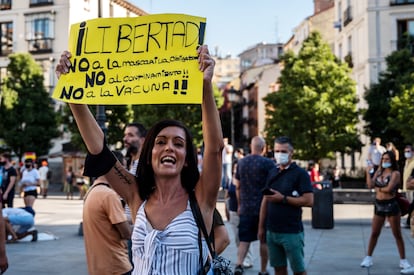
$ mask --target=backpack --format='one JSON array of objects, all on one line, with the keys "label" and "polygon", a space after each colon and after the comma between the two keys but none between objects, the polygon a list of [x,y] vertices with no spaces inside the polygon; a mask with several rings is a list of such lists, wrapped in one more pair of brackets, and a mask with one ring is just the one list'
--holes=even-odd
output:
[{"label": "backpack", "polygon": [[52,171],[50,170],[48,170],[47,175],[47,179],[50,180],[52,176]]}]

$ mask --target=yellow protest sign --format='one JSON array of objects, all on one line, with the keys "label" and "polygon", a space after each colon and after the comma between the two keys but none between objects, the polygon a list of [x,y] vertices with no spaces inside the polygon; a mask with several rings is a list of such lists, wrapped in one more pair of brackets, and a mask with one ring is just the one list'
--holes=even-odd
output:
[{"label": "yellow protest sign", "polygon": [[72,64],[69,73],[61,76],[53,93],[52,97],[58,100],[72,103],[113,105],[126,104],[202,103],[202,72],[199,71],[198,64],[197,46],[203,44],[206,22],[205,18],[181,14],[160,14],[127,18],[102,18],[85,21],[71,26],[69,41],[69,50],[72,55],[70,60]]}]

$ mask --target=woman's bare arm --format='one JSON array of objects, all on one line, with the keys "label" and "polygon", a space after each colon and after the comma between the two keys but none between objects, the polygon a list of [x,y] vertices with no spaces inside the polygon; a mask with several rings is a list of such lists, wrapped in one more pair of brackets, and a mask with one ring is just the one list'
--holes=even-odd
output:
[{"label": "woman's bare arm", "polygon": [[222,151],[224,147],[220,120],[213,94],[212,78],[214,73],[214,67],[215,63],[210,55],[206,46],[202,46],[198,49],[199,57],[199,61],[200,69],[203,73],[203,91],[202,114],[202,121],[204,148],[203,169],[201,173],[200,180],[196,187],[196,196],[200,206],[207,228],[211,228],[212,220],[212,214],[215,207],[221,178],[222,160]]},{"label": "woman's bare arm", "polygon": [[[68,103],[83,140],[90,154],[95,155],[99,154],[104,149],[104,134],[86,104],[80,104]],[[123,198],[130,207],[132,211],[136,209],[141,202],[139,198],[137,185],[135,181],[135,177],[128,172],[118,161],[115,165],[105,176],[111,183],[112,188]],[[65,51],[61,56],[59,63],[56,68],[56,73],[58,77],[63,74],[68,73],[71,65],[70,59],[71,55],[69,52]],[[132,212],[134,217],[135,212]]]}]

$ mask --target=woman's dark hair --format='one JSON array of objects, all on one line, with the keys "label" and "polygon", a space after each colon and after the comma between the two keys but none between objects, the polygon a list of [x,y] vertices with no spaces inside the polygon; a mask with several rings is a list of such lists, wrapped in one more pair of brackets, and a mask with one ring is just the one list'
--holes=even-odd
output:
[{"label": "woman's dark hair", "polygon": [[199,173],[197,165],[197,155],[196,150],[193,144],[191,134],[184,124],[175,120],[163,120],[154,125],[147,133],[142,149],[136,175],[139,186],[139,193],[142,200],[147,200],[155,189],[155,184],[154,171],[152,165],[152,150],[157,136],[165,127],[178,127],[184,130],[186,141],[186,160],[187,165],[182,168],[181,175],[181,183],[184,189],[189,193],[195,188],[195,186],[199,179]]},{"label": "woman's dark hair", "polygon": [[[398,162],[396,160],[395,154],[391,151],[387,151],[383,153],[382,156],[387,155],[388,155],[391,161],[391,167],[390,167],[393,171],[395,170],[399,170],[398,166]],[[381,166],[382,164],[382,158],[381,160]]]}]

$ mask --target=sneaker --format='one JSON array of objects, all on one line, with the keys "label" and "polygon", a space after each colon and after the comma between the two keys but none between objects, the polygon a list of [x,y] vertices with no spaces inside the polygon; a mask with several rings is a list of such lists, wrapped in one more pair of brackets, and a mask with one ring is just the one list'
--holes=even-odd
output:
[{"label": "sneaker", "polygon": [[35,230],[31,232],[32,234],[32,242],[36,242],[38,239],[38,232],[39,231]]},{"label": "sneaker", "polygon": [[242,266],[241,265],[237,265],[234,270],[234,275],[243,275],[244,270]]},{"label": "sneaker", "polygon": [[387,220],[384,225],[385,228],[390,228],[390,224],[388,220]]},{"label": "sneaker", "polygon": [[372,257],[370,256],[366,256],[361,263],[360,266],[363,267],[367,268],[372,266],[373,264]]},{"label": "sneaker", "polygon": [[414,266],[411,266],[411,267],[404,269],[402,269],[400,273],[403,274],[414,274]]},{"label": "sneaker", "polygon": [[253,265],[250,261],[246,261],[246,259],[243,263],[243,265],[242,265],[244,269],[252,268],[253,266]]},{"label": "sneaker", "polygon": [[401,269],[407,269],[411,267],[411,265],[408,261],[407,259],[401,259],[400,261],[400,265],[399,265]]}]

